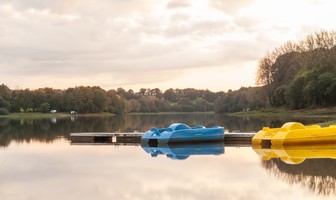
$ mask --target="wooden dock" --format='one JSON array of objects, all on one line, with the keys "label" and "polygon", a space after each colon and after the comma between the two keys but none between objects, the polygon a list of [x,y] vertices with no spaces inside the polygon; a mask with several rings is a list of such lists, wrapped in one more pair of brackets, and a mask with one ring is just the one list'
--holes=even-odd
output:
[{"label": "wooden dock", "polygon": [[71,133],[70,135],[71,143],[125,143],[134,144],[138,143],[139,144],[141,143],[141,139],[142,133],[108,133],[93,132],[89,133]]},{"label": "wooden dock", "polygon": [[[127,145],[134,145],[136,146],[141,144],[141,138],[143,134],[144,133],[115,133],[93,132],[89,132],[87,133],[71,133],[70,135],[71,143],[74,144],[104,144]],[[225,133],[224,142],[225,144],[244,145],[251,145],[252,141],[251,143],[252,137],[256,134],[254,133]]]}]

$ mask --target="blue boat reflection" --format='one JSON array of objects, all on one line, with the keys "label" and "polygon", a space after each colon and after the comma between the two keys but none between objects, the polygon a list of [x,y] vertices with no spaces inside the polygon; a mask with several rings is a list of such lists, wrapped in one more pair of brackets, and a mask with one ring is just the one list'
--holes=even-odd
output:
[{"label": "blue boat reflection", "polygon": [[180,144],[168,145],[164,145],[153,147],[150,146],[146,144],[141,145],[145,152],[146,152],[152,156],[152,157],[156,157],[160,155],[165,155],[169,158],[179,160],[183,160],[195,155],[217,155],[224,154],[224,143],[195,143],[191,144]]}]

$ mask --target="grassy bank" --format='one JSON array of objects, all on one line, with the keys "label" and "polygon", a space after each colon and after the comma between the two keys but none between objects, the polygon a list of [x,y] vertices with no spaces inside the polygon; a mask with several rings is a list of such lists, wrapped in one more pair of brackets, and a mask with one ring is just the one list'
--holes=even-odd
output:
[{"label": "grassy bank", "polygon": [[229,115],[238,116],[254,116],[258,117],[267,116],[290,116],[305,117],[310,116],[315,117],[313,116],[324,117],[336,117],[336,107],[331,107],[333,108],[327,108],[309,109],[291,110],[282,108],[278,109],[265,109],[253,111],[241,112],[233,113]]},{"label": "grassy bank", "polygon": [[164,115],[179,114],[215,114],[215,112],[213,111],[209,111],[205,112],[165,112],[149,113],[129,113],[126,115]]},{"label": "grassy bank", "polygon": [[75,116],[89,116],[87,117],[94,116],[115,116],[115,114],[109,113],[95,113],[79,114],[61,113],[11,113],[8,115],[0,115],[0,118],[12,118],[10,119],[21,118],[59,118]]},{"label": "grassy bank", "polygon": [[[59,112],[61,113],[11,113],[8,115],[0,115],[0,118],[12,118],[10,119],[19,118],[58,118],[76,116],[96,117],[99,116],[116,116],[115,114],[111,113],[105,113],[107,112],[101,113],[95,113],[77,114],[63,113]],[[126,115],[161,115],[180,114],[213,114],[216,112],[159,112],[157,113],[129,113]]]},{"label": "grassy bank", "polygon": [[336,124],[336,107],[332,107],[330,108],[306,109],[295,110],[283,109],[284,108],[276,109],[265,109],[256,111],[240,112],[230,114],[228,115],[237,116],[260,117],[317,117],[322,118],[326,117],[325,122],[321,123],[316,123],[319,125],[323,127]]}]

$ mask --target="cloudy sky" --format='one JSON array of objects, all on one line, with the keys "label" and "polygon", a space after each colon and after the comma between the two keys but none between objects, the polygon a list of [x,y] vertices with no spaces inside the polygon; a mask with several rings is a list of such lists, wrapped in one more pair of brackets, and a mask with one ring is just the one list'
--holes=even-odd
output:
[{"label": "cloudy sky", "polygon": [[330,0],[194,0],[0,0],[0,81],[12,89],[50,87],[62,89],[81,85],[88,86],[98,85],[105,89],[115,89],[119,87],[136,90],[140,88],[188,88],[209,89],[213,91],[226,91],[230,89],[238,89],[242,86],[254,86],[258,60],[268,52],[290,40],[297,41],[309,34],[323,29],[328,30],[336,29],[335,23],[336,13],[336,1]]}]

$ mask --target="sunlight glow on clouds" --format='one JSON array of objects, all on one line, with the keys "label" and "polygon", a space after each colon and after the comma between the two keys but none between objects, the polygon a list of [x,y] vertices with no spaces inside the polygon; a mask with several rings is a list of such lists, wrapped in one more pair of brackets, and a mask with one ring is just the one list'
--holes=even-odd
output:
[{"label": "sunlight glow on clouds", "polygon": [[0,81],[12,88],[35,88],[44,87],[65,88],[80,85],[97,85],[107,89],[120,87],[137,90],[143,87],[154,88],[160,86],[161,89],[191,87],[216,91],[232,89],[254,85],[257,62],[266,52],[290,40],[298,40],[320,29],[333,29],[335,1],[329,0],[320,1],[306,0],[291,1],[243,0],[230,1],[208,0],[193,1],[183,0],[162,0],[158,1],[140,0],[128,0],[124,1],[114,0],[25,0],[1,0],[0,5]]}]

